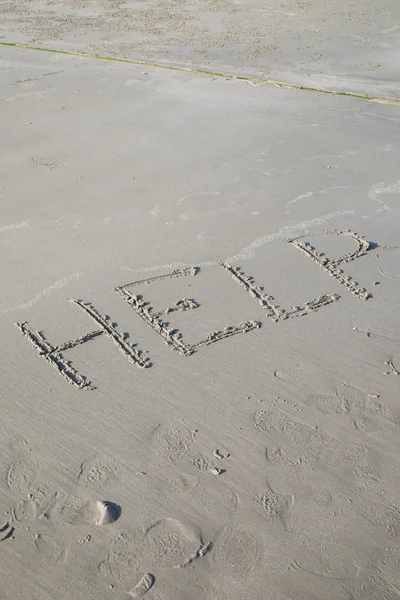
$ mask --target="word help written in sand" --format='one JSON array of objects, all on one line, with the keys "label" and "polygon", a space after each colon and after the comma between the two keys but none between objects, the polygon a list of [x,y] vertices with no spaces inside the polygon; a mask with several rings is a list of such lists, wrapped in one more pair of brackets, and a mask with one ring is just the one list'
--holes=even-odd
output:
[{"label": "word help written in sand", "polygon": [[[183,298],[170,307],[160,312],[155,312],[149,302],[129,289],[141,285],[178,277],[195,276],[201,271],[197,266],[174,270],[170,273],[117,286],[114,289],[146,324],[158,335],[169,349],[185,357],[191,356],[200,349],[238,334],[258,329],[262,324],[258,321],[249,321],[227,326],[222,330],[207,334],[205,338],[194,343],[184,341],[181,332],[170,328],[168,323],[163,321],[162,316],[178,311],[194,310],[200,308],[195,300]],[[39,355],[54,367],[71,384],[81,389],[94,389],[90,382],[63,356],[66,351],[82,344],[89,342],[101,335],[109,337],[129,361],[139,368],[152,367],[151,361],[137,345],[128,342],[129,334],[122,334],[117,331],[116,324],[107,316],[102,316],[92,304],[78,300],[70,300],[78,306],[97,324],[98,328],[79,337],[54,346],[46,339],[42,332],[33,330],[27,322],[17,324],[21,332],[33,345],[37,350]],[[288,242],[303,253],[357,298],[366,300],[372,295],[339,268],[342,263],[348,263],[365,254],[370,248],[370,244],[361,236],[350,231],[327,231],[325,235],[341,235],[353,239],[358,246],[354,251],[334,259],[327,257],[300,237]],[[220,266],[231,274],[234,280],[246,290],[266,311],[266,315],[275,322],[309,314],[340,299],[339,294],[324,294],[301,305],[285,309],[276,304],[274,297],[265,292],[263,287],[257,284],[253,277],[247,276],[241,269],[221,260]]]}]

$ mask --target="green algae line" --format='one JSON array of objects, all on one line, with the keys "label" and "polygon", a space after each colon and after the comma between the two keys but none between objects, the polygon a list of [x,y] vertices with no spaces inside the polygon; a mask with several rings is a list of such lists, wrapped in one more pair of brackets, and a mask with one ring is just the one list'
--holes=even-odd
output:
[{"label": "green algae line", "polygon": [[170,65],[158,62],[146,61],[88,53],[37,46],[15,42],[0,41],[0,46],[12,47],[21,49],[53,53],[76,57],[136,65],[151,68],[156,68],[181,72],[194,73],[231,80],[236,80],[259,84],[272,85],[283,88],[303,90],[336,96],[344,96],[378,103],[400,105],[400,99],[385,97],[373,96],[365,94],[347,91],[340,91],[286,82],[265,78],[240,75],[235,75],[198,68]]}]

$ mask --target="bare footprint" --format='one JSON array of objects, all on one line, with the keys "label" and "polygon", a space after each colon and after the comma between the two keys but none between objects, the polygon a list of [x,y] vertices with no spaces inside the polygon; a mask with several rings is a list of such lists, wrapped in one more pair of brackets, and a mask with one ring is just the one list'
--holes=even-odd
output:
[{"label": "bare footprint", "polygon": [[36,461],[29,459],[20,459],[12,464],[9,468],[7,474],[7,486],[14,491],[21,493],[26,493],[31,487],[37,475],[39,466]]},{"label": "bare footprint", "polygon": [[139,600],[144,597],[144,596],[153,586],[155,582],[155,578],[153,574],[149,573],[146,573],[135,586],[135,587],[130,590],[127,594],[134,600]]}]

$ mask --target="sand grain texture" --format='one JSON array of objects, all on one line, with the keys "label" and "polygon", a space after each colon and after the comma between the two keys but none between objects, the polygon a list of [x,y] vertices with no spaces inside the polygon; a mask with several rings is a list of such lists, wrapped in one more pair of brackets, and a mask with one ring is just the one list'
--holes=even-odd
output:
[{"label": "sand grain texture", "polygon": [[[0,45],[0,277],[0,557],[3,597],[54,600],[229,600],[358,600],[399,598],[400,460],[398,455],[400,346],[398,298],[400,293],[399,106],[220,77]],[[2,4],[1,42],[8,39],[65,50],[99,52],[196,68],[203,65],[232,74],[287,73],[293,82],[311,80],[373,95],[399,96],[390,76],[397,71],[397,4],[389,3],[273,2],[271,6],[222,2],[187,3],[39,2]]]}]

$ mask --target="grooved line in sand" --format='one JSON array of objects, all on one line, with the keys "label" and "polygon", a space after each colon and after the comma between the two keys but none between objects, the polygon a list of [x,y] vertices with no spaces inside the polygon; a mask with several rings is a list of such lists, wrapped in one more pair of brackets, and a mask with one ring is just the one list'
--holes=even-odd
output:
[{"label": "grooved line in sand", "polygon": [[194,276],[200,271],[199,267],[190,266],[180,269],[176,269],[169,273],[161,275],[155,276],[129,283],[124,285],[123,287],[127,287],[131,285],[135,285],[148,284],[156,281],[160,281],[167,278],[173,278],[177,277],[190,275]]},{"label": "grooved line in sand", "polygon": [[182,338],[182,334],[176,329],[170,329],[166,323],[158,316],[163,313],[153,313],[153,308],[139,296],[134,294],[125,288],[167,278],[190,275],[196,276],[200,269],[194,266],[183,269],[175,270],[168,274],[134,282],[113,288],[157,334],[160,335],[166,345],[172,350],[186,357],[192,355],[200,348],[240,333],[246,333],[261,326],[261,323],[256,321],[247,321],[235,326],[229,326],[220,331],[217,331],[207,334],[205,339],[192,345],[184,342]]},{"label": "grooved line in sand", "polygon": [[286,82],[270,79],[240,75],[235,75],[198,68],[193,68],[148,61],[144,61],[87,53],[36,46],[27,44],[8,41],[0,42],[1,46],[60,54],[71,56],[130,64],[152,68],[158,68],[181,72],[194,73],[227,79],[228,80],[235,80],[261,84],[267,84],[285,88],[303,90],[338,96],[345,96],[379,103],[394,104],[400,104],[400,100],[396,98],[372,96],[360,93],[334,90]]},{"label": "grooved line in sand", "polygon": [[[239,283],[252,297],[256,298],[261,306],[267,308],[266,316],[276,321],[306,315],[317,310],[322,307],[340,299],[340,295],[336,294],[322,295],[300,306],[296,306],[289,309],[283,309],[276,305],[273,297],[265,293],[263,287],[258,286],[253,277],[247,275],[237,267],[232,266],[228,262],[220,261],[220,265],[232,275],[233,279]],[[355,250],[335,259],[329,259],[309,244],[298,239],[289,241],[325,270],[341,284],[359,298],[366,300],[371,296],[367,291],[349,277],[344,275],[338,267],[343,262],[350,262],[366,253],[369,248],[369,243],[362,237],[355,233],[348,230],[340,231],[328,231],[323,235],[344,235],[356,241],[357,246]]]},{"label": "grooved line in sand", "polygon": [[362,300],[366,300],[372,296],[366,289],[362,287],[350,277],[345,275],[342,270],[337,267],[343,262],[348,263],[365,254],[368,250],[370,246],[368,242],[362,237],[355,233],[350,231],[333,231],[324,233],[327,235],[343,235],[349,237],[357,242],[358,248],[354,251],[336,259],[330,259],[323,254],[319,252],[310,243],[301,241],[300,238],[288,241],[299,249],[322,268],[340,284],[351,292],[351,293]]},{"label": "grooved line in sand", "polygon": [[24,336],[28,338],[38,352],[39,356],[43,356],[69,383],[81,389],[94,389],[84,376],[78,373],[78,371],[72,366],[70,362],[65,360],[58,348],[68,349],[90,340],[99,335],[98,331],[87,334],[76,340],[72,340],[58,347],[53,347],[45,338],[41,332],[33,330],[26,321],[20,324],[16,324],[19,328]]},{"label": "grooved line in sand", "polygon": [[29,340],[37,350],[39,355],[43,357],[71,384],[81,389],[94,389],[90,382],[73,367],[70,361],[66,360],[61,352],[63,352],[85,343],[103,334],[104,333],[112,339],[129,360],[137,366],[143,368],[151,366],[148,358],[146,358],[141,350],[135,350],[131,345],[127,343],[125,337],[116,331],[114,325],[105,318],[101,316],[91,304],[87,304],[79,300],[70,300],[79,306],[90,316],[94,319],[101,329],[90,332],[56,346],[51,345],[45,338],[41,332],[33,330],[27,322],[16,324],[19,328],[24,336],[28,338]]},{"label": "grooved line in sand", "polygon": [[299,316],[303,316],[315,311],[322,307],[340,299],[340,296],[336,294],[326,295],[322,295],[306,303],[299,307],[294,307],[288,310],[280,308],[278,305],[274,304],[274,298],[264,293],[263,288],[257,285],[252,277],[247,275],[239,269],[221,261],[221,266],[231,273],[233,279],[243,286],[246,291],[253,297],[257,299],[259,303],[262,307],[267,307],[267,311],[266,316],[272,318],[275,322],[282,320]]},{"label": "grooved line in sand", "polygon": [[143,352],[140,350],[135,350],[131,345],[126,342],[125,336],[124,336],[117,332],[113,324],[106,318],[101,316],[94,307],[94,306],[89,303],[85,303],[80,300],[70,300],[75,304],[81,307],[101,328],[103,332],[113,340],[123,354],[127,357],[129,361],[135,364],[140,368],[145,368],[151,366],[149,359],[145,357]]}]

